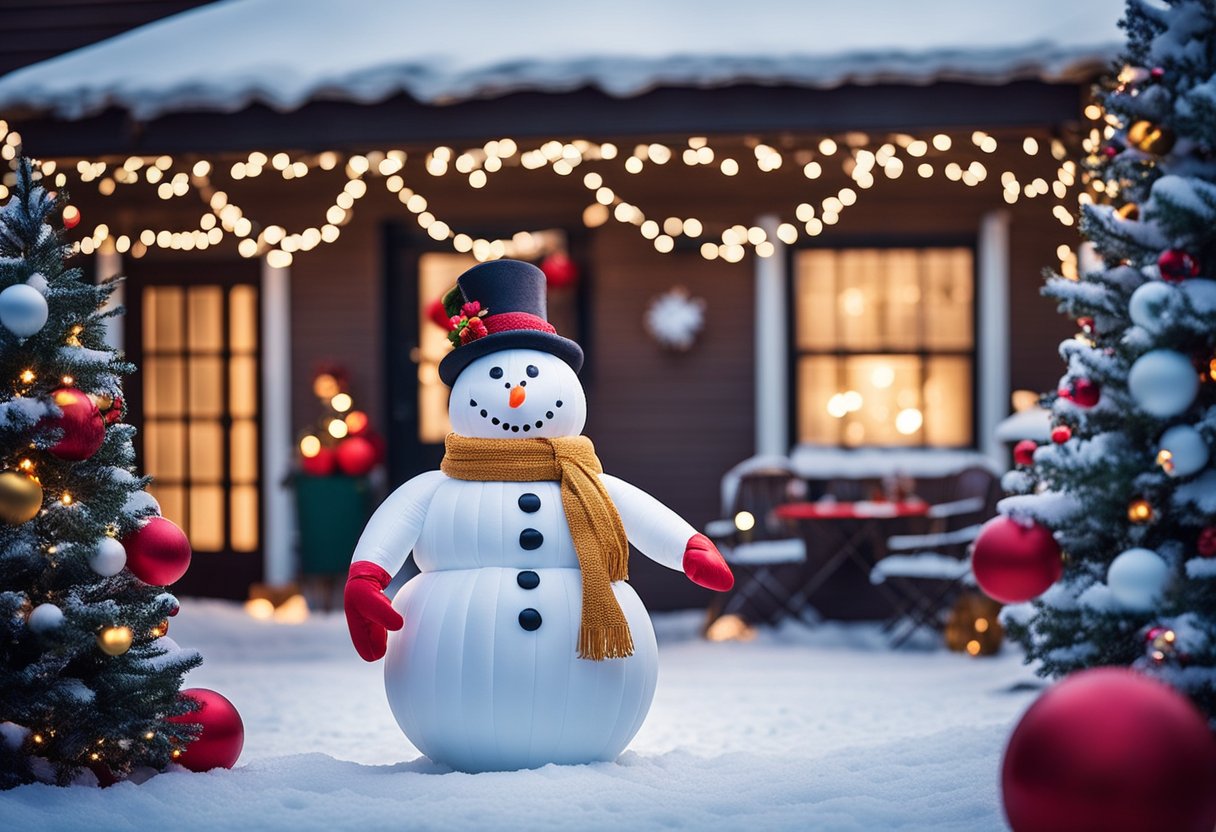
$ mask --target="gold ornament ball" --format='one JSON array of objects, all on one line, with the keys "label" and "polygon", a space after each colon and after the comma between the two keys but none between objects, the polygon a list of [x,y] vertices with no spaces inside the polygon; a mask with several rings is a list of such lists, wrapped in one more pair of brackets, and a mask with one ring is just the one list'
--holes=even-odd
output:
[{"label": "gold ornament ball", "polygon": [[1128,141],[1139,150],[1156,155],[1163,155],[1169,152],[1174,146],[1176,138],[1172,130],[1168,127],[1157,125],[1145,119],[1134,123],[1129,129],[1127,135]]},{"label": "gold ornament ball", "polygon": [[120,656],[129,650],[132,644],[133,636],[131,629],[125,626],[114,626],[103,629],[97,637],[99,648],[109,656]]},{"label": "gold ornament ball", "polygon": [[36,479],[17,472],[7,471],[0,474],[0,519],[11,525],[18,525],[33,519],[41,509],[43,498],[42,487]]},{"label": "gold ornament ball", "polygon": [[152,637],[157,638],[163,637],[168,633],[169,627],[168,619],[162,619],[159,623],[151,628],[150,633]]}]

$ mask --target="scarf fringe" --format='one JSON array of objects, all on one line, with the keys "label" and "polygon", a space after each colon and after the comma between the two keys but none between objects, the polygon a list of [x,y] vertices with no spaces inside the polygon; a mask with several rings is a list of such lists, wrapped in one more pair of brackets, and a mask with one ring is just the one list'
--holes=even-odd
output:
[{"label": "scarf fringe", "polygon": [[634,647],[630,631],[627,624],[606,627],[580,627],[577,656],[580,658],[595,661],[615,658],[625,658],[633,654]]}]

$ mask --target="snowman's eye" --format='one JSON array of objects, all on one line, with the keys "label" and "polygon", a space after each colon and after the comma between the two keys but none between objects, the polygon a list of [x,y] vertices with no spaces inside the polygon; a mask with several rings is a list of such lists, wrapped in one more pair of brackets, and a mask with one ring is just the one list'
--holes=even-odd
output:
[{"label": "snowman's eye", "polygon": [[532,365],[528,365],[526,368],[526,373],[529,377],[534,378],[539,375],[539,370],[536,366]]},{"label": "snowman's eye", "polygon": [[491,378],[498,379],[503,377],[504,372],[502,368],[496,366],[491,369],[489,374]]}]

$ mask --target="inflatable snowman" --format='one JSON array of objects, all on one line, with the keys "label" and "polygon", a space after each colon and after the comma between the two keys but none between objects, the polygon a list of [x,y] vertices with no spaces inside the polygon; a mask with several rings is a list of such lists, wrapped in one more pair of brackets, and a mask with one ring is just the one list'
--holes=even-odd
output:
[{"label": "inflatable snowman", "polygon": [[[441,470],[424,473],[403,484],[378,508],[357,545],[345,591],[345,609],[354,646],[367,662],[384,657],[388,703],[403,732],[428,758],[463,771],[509,770],[615,759],[638,731],[650,707],[657,679],[657,647],[645,607],[627,582],[628,541],[650,558],[713,590],[727,590],[733,583],[731,572],[712,543],[669,509],[638,488],[602,472],[590,441],[580,435],[586,419],[586,398],[576,374],[584,359],[579,345],[558,335],[546,319],[545,276],[531,264],[504,260],[477,265],[459,277],[450,338],[456,346],[440,364],[441,379],[452,388],[449,409],[453,433],[448,436]],[[406,583],[391,603],[382,592],[412,550],[420,574]]]}]

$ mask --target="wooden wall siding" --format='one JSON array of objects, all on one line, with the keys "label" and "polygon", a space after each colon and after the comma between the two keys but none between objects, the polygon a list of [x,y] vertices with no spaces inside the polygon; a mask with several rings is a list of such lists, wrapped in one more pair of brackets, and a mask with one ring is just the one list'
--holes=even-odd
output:
[{"label": "wooden wall siding", "polygon": [[0,76],[14,70],[111,37],[145,24],[208,3],[212,0],[6,0],[3,5],[4,49],[0,51]]}]

